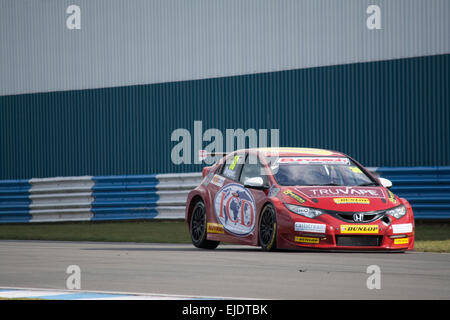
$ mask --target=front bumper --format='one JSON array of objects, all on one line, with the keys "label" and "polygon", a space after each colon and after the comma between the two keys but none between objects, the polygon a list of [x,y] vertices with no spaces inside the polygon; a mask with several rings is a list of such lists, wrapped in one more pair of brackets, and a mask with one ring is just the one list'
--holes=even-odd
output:
[{"label": "front bumper", "polygon": [[405,251],[414,249],[414,220],[410,212],[400,219],[391,218],[390,221],[381,218],[369,223],[358,223],[345,221],[338,219],[334,216],[326,214],[314,219],[304,217],[291,213],[288,211],[278,220],[278,232],[277,243],[279,248],[285,248],[289,249],[302,248],[330,250],[371,251]]}]

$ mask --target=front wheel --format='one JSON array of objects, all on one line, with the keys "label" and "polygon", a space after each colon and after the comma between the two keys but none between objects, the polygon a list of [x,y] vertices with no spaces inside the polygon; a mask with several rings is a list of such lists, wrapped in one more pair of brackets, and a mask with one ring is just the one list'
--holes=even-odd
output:
[{"label": "front wheel", "polygon": [[274,251],[277,247],[276,243],[277,231],[276,212],[273,206],[269,204],[263,210],[260,217],[259,230],[259,241],[260,245],[264,251]]},{"label": "front wheel", "polygon": [[207,240],[207,230],[206,213],[206,209],[203,201],[198,201],[193,210],[190,223],[190,229],[191,239],[194,246],[198,248],[209,249],[215,249],[219,245],[220,241],[215,241]]}]

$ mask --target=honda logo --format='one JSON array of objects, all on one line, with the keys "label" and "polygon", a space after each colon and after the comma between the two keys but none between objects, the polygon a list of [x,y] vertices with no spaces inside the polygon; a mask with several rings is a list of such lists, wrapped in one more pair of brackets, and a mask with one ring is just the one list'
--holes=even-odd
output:
[{"label": "honda logo", "polygon": [[353,214],[353,220],[356,222],[362,222],[364,219],[364,214],[360,213],[357,213]]}]

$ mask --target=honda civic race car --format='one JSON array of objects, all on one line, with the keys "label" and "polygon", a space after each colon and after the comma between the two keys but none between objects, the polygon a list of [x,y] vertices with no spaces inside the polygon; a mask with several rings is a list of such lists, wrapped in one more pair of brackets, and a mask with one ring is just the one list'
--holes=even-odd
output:
[{"label": "honda civic race car", "polygon": [[213,165],[203,169],[203,179],[200,185],[188,194],[185,216],[193,243],[197,248],[214,249],[221,242],[258,246],[267,251],[279,248],[287,249],[368,250],[406,251],[414,249],[414,232],[415,228],[412,208],[406,199],[397,197],[388,189],[393,185],[389,180],[377,177],[352,158],[342,153],[320,149],[300,148],[256,148],[236,151],[225,155]]}]

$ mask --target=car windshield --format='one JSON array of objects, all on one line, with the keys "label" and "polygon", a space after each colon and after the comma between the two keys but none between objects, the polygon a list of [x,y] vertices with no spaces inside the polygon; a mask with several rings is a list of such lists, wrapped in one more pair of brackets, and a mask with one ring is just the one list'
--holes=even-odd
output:
[{"label": "car windshield", "polygon": [[271,167],[274,177],[279,184],[285,186],[378,186],[378,183],[374,181],[368,176],[352,161],[348,158],[340,157],[279,157]]}]

